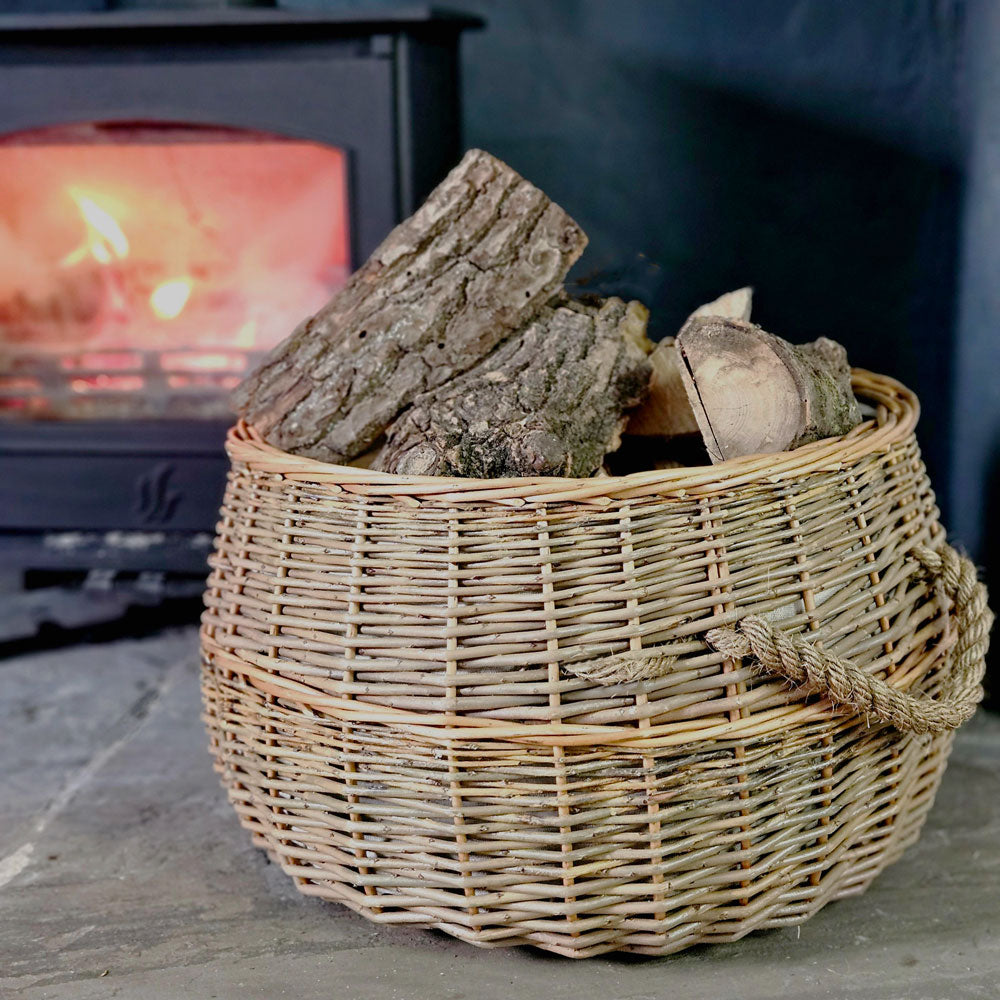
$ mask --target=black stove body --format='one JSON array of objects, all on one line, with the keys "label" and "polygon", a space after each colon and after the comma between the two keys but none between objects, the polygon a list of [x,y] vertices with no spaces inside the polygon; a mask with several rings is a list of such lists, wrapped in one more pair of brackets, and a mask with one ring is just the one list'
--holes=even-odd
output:
[{"label": "black stove body", "polygon": [[[0,135],[68,123],[163,122],[232,127],[327,144],[346,153],[351,264],[361,263],[395,223],[410,213],[459,156],[458,42],[462,30],[478,26],[477,20],[415,6],[376,16],[355,11],[258,8],[168,9],[0,16]],[[226,427],[217,420],[34,420],[0,419],[0,558],[7,569],[202,571],[213,533],[227,465],[222,446]]]}]

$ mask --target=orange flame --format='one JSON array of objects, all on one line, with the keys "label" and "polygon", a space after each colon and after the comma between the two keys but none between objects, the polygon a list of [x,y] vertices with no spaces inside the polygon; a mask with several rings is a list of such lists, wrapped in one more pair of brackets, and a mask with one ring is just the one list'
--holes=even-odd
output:
[{"label": "orange flame", "polygon": [[184,277],[161,282],[150,295],[150,305],[155,315],[160,319],[169,320],[176,318],[183,310],[191,295],[193,284],[190,278]]},{"label": "orange flame", "polygon": [[253,348],[256,342],[257,324],[254,319],[247,320],[240,328],[234,340],[234,346],[242,348]]},{"label": "orange flame", "polygon": [[89,255],[102,264],[109,264],[114,257],[122,259],[129,254],[129,242],[115,218],[93,199],[74,188],[68,188],[67,192],[76,204],[87,227],[87,241],[64,258],[63,265],[70,265],[78,262]]}]

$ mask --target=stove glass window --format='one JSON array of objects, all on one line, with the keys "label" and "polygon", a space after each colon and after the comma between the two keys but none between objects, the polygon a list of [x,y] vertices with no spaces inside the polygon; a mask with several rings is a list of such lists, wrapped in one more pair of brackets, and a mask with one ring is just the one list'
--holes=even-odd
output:
[{"label": "stove glass window", "polygon": [[350,264],[345,152],[310,142],[232,129],[146,123],[71,125],[0,138],[0,418],[117,419],[140,418],[220,418],[228,416],[227,394],[262,355],[323,304],[346,279]]}]

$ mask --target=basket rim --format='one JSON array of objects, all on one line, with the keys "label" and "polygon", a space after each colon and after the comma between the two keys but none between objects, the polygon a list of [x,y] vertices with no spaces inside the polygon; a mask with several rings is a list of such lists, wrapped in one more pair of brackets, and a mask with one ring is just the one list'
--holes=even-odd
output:
[{"label": "basket rim", "polygon": [[757,454],[724,461],[715,465],[643,471],[617,476],[581,478],[547,477],[492,479],[405,475],[331,463],[286,452],[267,443],[254,428],[241,419],[227,434],[226,449],[231,461],[244,463],[254,471],[276,474],[293,481],[320,483],[352,493],[459,502],[481,500],[520,506],[529,501],[536,503],[562,501],[599,502],[654,494],[678,496],[726,492],[755,481],[776,483],[816,472],[837,471],[869,455],[883,453],[910,438],[919,419],[920,405],[914,392],[892,377],[853,367],[852,385],[856,394],[876,407],[876,417],[867,419],[844,436],[822,439],[786,452]]}]

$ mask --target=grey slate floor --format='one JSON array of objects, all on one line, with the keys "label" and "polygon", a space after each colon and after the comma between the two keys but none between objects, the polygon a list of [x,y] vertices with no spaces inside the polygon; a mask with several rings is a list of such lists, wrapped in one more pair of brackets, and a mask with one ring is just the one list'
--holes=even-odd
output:
[{"label": "grey slate floor", "polygon": [[923,838],[862,897],[831,905],[801,928],[759,933],[735,944],[701,948],[659,960],[612,957],[573,962],[525,949],[483,952],[431,931],[376,927],[343,908],[298,896],[285,876],[248,843],[216,782],[199,718],[194,629],[183,629],[152,637],[29,655],[0,661],[0,996],[7,998],[261,998],[413,1000],[590,1000],[821,998],[933,1000],[1000,997],[1000,719],[982,714],[962,732]]}]

